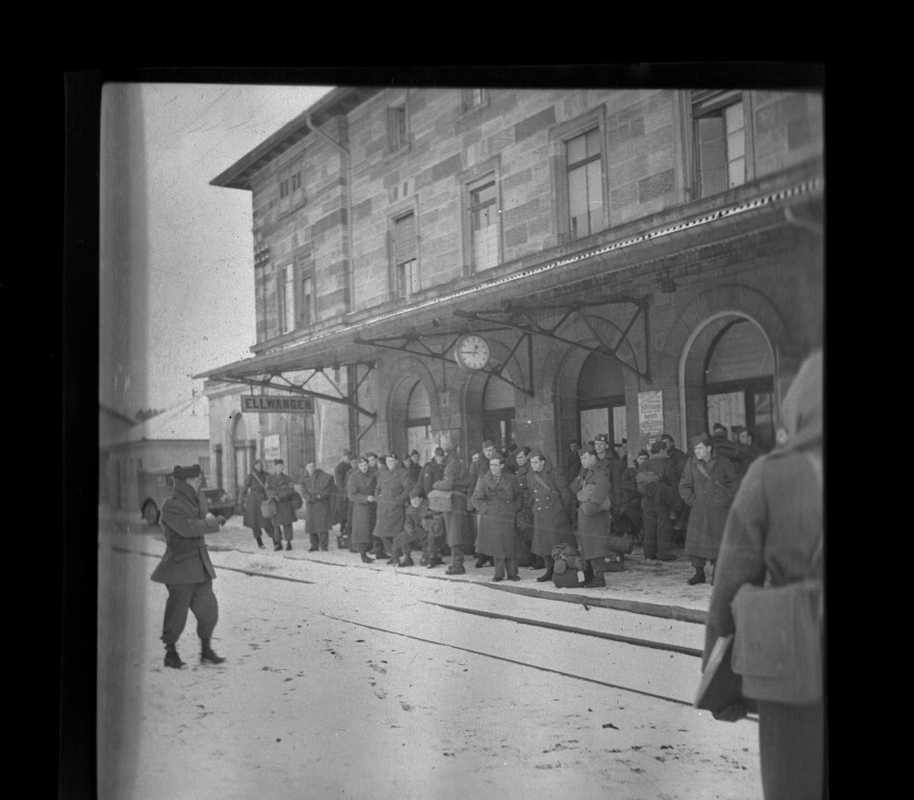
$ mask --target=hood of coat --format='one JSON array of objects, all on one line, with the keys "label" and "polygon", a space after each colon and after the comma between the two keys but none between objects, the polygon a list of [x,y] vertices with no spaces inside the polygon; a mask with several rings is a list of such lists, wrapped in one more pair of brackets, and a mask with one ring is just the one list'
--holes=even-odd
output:
[{"label": "hood of coat", "polygon": [[782,403],[782,420],[789,437],[785,449],[800,449],[821,444],[823,433],[823,355],[821,351],[816,351],[803,362]]},{"label": "hood of coat", "polygon": [[179,496],[184,498],[195,505],[199,505],[199,499],[197,494],[193,487],[184,480],[176,479],[174,481],[174,492],[176,496]]}]

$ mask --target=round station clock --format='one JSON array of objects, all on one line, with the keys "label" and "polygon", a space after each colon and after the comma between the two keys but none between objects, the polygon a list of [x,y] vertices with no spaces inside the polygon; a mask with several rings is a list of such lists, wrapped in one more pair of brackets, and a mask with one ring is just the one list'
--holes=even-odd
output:
[{"label": "round station clock", "polygon": [[455,358],[458,364],[467,369],[479,370],[486,366],[490,357],[490,349],[486,340],[479,335],[469,334],[460,338],[456,344],[454,352]]}]

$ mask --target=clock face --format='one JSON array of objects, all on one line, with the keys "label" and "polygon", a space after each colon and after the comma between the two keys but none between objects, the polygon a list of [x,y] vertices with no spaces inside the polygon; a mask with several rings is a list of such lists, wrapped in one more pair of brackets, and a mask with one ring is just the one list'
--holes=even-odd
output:
[{"label": "clock face", "polygon": [[459,364],[467,368],[476,370],[481,369],[488,363],[490,356],[489,346],[485,339],[477,335],[466,335],[459,340],[455,348],[455,357]]}]

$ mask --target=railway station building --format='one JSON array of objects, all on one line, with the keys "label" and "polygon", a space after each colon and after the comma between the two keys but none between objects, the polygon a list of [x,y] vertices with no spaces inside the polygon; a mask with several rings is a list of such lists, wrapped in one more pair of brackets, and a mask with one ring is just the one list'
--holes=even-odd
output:
[{"label": "railway station building", "polygon": [[251,357],[202,372],[210,405],[211,462],[221,488],[235,490],[257,456],[285,458],[289,474],[298,475],[309,460],[331,469],[343,450],[430,454],[438,444],[459,445],[467,456],[486,439],[540,447],[563,468],[570,441],[584,442],[605,431],[632,454],[664,431],[685,447],[689,437],[719,422],[752,428],[763,448],[773,444],[781,399],[804,356],[822,343],[824,278],[823,96],[815,91],[346,87],[333,90],[212,180],[215,186],[250,192],[253,215],[252,287],[256,300],[256,336]]}]

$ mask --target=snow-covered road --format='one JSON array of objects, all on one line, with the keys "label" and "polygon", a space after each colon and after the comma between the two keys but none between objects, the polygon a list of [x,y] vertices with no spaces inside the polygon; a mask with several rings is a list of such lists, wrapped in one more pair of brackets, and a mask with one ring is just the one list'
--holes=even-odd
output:
[{"label": "snow-covered road", "polygon": [[[159,542],[100,536],[99,717],[99,780],[103,798],[458,798],[557,796],[573,798],[759,798],[757,724],[749,720],[727,725],[689,707],[698,677],[697,657],[461,613],[429,604],[433,602],[701,648],[702,626],[496,591],[470,583],[422,580],[406,572],[360,569],[236,552],[214,552],[220,613],[213,646],[229,660],[220,667],[199,667],[192,616],[178,649],[189,665],[179,672],[163,668],[159,634],[166,590],[148,579],[157,559],[113,550],[111,544],[161,553]],[[274,580],[242,574],[219,566],[278,575],[295,580]]]}]

